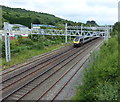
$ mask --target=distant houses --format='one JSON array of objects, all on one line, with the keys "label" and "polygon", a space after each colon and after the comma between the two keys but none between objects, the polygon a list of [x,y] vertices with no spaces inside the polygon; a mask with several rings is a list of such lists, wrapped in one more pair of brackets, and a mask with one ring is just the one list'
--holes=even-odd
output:
[{"label": "distant houses", "polygon": [[50,25],[38,24],[33,24],[31,25],[33,29],[39,29],[43,27],[50,28],[56,28],[56,26]]}]

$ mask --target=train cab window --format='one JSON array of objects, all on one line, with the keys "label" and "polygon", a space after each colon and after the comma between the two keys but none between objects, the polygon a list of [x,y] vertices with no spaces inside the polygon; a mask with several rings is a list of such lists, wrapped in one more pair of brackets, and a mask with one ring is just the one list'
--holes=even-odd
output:
[{"label": "train cab window", "polygon": [[76,36],[75,41],[79,41],[79,37],[77,37]]}]

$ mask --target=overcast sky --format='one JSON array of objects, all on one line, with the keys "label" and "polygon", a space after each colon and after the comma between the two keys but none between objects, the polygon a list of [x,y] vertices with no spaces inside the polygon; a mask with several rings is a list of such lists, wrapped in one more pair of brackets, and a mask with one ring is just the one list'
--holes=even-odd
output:
[{"label": "overcast sky", "polygon": [[118,1],[120,0],[1,0],[0,3],[2,5],[3,5],[16,8],[23,8],[29,10],[41,12],[45,13],[54,14],[55,16],[63,18],[69,20],[73,21],[86,23],[87,20],[95,20],[98,24],[103,25],[109,24],[113,24],[118,21]]}]

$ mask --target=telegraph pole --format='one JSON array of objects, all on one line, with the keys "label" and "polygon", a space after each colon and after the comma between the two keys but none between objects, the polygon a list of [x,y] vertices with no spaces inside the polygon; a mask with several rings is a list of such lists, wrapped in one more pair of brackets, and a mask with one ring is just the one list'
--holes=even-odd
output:
[{"label": "telegraph pole", "polygon": [[107,40],[108,40],[109,34],[109,28],[107,24],[105,27],[105,35],[104,39]]},{"label": "telegraph pole", "polygon": [[83,27],[81,23],[81,37],[82,35],[82,31]]},{"label": "telegraph pole", "polygon": [[10,39],[9,34],[10,30],[9,25],[7,22],[4,22],[4,29],[5,43],[5,48],[6,58],[6,62],[9,62],[11,60],[10,51]]},{"label": "telegraph pole", "polygon": [[67,22],[65,25],[65,43],[67,43]]}]

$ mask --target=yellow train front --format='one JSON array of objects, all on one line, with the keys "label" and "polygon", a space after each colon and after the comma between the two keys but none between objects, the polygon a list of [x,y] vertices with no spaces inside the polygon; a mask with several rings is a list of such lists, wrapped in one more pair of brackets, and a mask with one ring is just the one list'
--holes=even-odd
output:
[{"label": "yellow train front", "polygon": [[78,47],[82,45],[83,43],[83,37],[82,36],[78,36],[73,40],[74,46],[74,47]]}]

